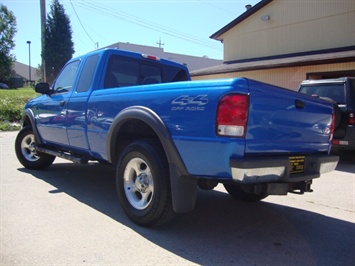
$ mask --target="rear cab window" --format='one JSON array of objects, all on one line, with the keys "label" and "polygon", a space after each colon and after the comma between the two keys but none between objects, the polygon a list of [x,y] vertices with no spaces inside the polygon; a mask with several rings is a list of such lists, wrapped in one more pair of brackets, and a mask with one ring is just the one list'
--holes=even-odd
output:
[{"label": "rear cab window", "polygon": [[140,59],[114,54],[111,54],[107,66],[106,72],[104,78],[104,88],[127,87],[127,86],[144,85],[180,81],[184,81],[188,80],[185,70],[178,67],[163,64],[159,61],[138,60]]}]

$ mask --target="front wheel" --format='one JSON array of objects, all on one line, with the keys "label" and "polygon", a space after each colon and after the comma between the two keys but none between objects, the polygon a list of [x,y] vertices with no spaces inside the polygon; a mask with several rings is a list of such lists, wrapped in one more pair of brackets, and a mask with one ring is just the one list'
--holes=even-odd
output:
[{"label": "front wheel", "polygon": [[259,201],[267,197],[268,195],[267,193],[263,192],[259,193],[261,194],[257,194],[250,192],[248,192],[247,189],[243,188],[243,185],[239,184],[224,184],[224,186],[227,192],[234,198],[241,201],[252,202]]},{"label": "front wheel", "polygon": [[121,156],[117,165],[116,180],[117,189],[120,202],[125,212],[130,219],[139,225],[148,226],[163,224],[171,220],[175,215],[173,210],[170,183],[170,179],[167,161],[159,142],[151,140],[139,140],[133,142],[126,147]]},{"label": "front wheel", "polygon": [[21,164],[25,167],[29,169],[36,169],[34,170],[43,169],[48,167],[54,162],[55,156],[37,152],[36,149],[35,137],[31,127],[24,127],[18,134],[15,141],[15,149],[16,155]]}]

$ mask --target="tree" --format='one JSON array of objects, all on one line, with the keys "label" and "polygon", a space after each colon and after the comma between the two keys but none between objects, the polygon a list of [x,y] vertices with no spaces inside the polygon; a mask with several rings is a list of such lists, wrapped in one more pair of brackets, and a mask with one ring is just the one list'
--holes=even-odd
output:
[{"label": "tree", "polygon": [[14,63],[16,59],[14,55],[10,54],[10,52],[15,46],[13,38],[17,31],[16,25],[17,27],[16,19],[13,13],[7,9],[8,8],[0,3],[0,82],[6,82],[10,80],[12,76],[12,68]]},{"label": "tree", "polygon": [[50,13],[47,15],[47,19],[45,29],[45,42],[42,56],[44,57],[46,73],[47,82],[51,83],[68,60],[71,59],[74,52],[74,44],[72,40],[72,32],[69,19],[65,12],[64,8],[59,2],[59,0],[53,0]]}]

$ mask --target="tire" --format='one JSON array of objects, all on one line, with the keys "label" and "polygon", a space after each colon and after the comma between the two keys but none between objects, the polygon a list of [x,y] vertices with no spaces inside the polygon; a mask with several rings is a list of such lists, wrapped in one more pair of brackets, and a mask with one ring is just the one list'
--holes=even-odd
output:
[{"label": "tire", "polygon": [[338,129],[341,124],[342,116],[342,112],[338,105],[336,103],[332,105],[334,106],[333,107],[335,116],[335,130]]},{"label": "tire", "polygon": [[125,148],[118,162],[116,174],[116,184],[119,199],[122,207],[129,218],[138,225],[147,226],[161,225],[168,222],[174,218],[175,214],[173,210],[170,183],[168,164],[159,142],[151,140],[139,140],[131,143]]},{"label": "tire", "polygon": [[18,134],[15,141],[15,149],[16,155],[20,163],[25,167],[29,169],[39,170],[40,169],[44,169],[48,167],[52,164],[55,159],[55,156],[50,155],[42,153],[36,152],[35,147],[36,149],[35,137],[31,127],[24,127]]},{"label": "tire", "polygon": [[244,188],[243,190],[243,186],[239,184],[224,184],[224,186],[227,192],[234,198],[241,201],[250,202],[260,201],[268,196],[268,194],[264,193],[257,194],[249,192],[247,192]]},{"label": "tire", "polygon": [[335,131],[339,126],[340,126],[342,118],[342,112],[340,108],[336,102],[332,99],[327,97],[321,97],[319,98],[330,102],[331,104],[332,102],[335,117],[334,126]]}]

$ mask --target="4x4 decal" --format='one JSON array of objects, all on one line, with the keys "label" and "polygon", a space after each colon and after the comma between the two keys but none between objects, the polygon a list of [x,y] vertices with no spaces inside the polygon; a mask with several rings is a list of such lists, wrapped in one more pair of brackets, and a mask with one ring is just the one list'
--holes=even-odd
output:
[{"label": "4x4 decal", "polygon": [[208,99],[207,96],[209,95],[199,95],[195,96],[185,95],[181,95],[175,99],[170,103],[174,106],[172,106],[172,111],[204,111],[205,107],[204,106],[208,103]]}]

